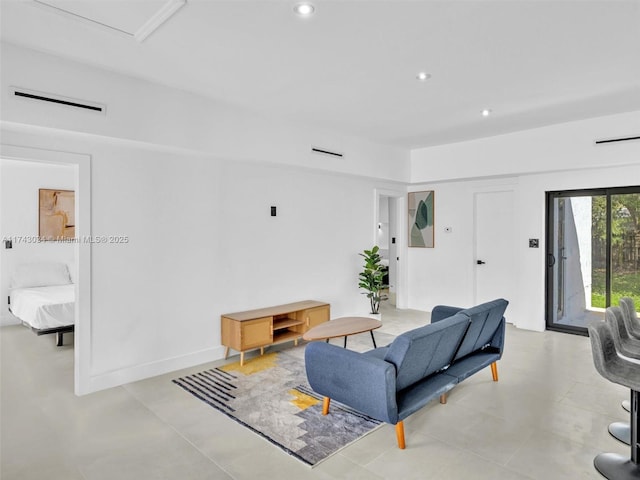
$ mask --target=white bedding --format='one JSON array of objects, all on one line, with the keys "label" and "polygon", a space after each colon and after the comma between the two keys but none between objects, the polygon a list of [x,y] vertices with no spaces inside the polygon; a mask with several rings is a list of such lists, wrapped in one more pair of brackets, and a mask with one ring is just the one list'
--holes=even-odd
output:
[{"label": "white bedding", "polygon": [[46,329],[72,325],[75,321],[75,284],[27,288],[16,288],[10,291],[10,304],[11,312],[22,321],[37,329]]}]

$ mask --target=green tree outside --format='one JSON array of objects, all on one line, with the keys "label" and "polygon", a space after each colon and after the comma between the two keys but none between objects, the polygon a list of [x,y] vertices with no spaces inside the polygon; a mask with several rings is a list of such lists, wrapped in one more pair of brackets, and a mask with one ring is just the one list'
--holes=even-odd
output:
[{"label": "green tree outside", "polygon": [[[640,306],[640,193],[611,195],[612,209],[612,282],[611,305],[618,305],[621,297],[629,297],[633,298],[637,306]],[[606,256],[606,196],[594,196],[592,202],[592,307],[606,308],[606,284],[605,280]]]}]

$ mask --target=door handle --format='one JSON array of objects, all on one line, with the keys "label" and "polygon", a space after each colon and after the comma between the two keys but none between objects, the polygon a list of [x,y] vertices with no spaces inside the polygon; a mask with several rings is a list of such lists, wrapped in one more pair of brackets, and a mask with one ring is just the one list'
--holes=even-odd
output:
[{"label": "door handle", "polygon": [[555,256],[552,254],[548,254],[548,267],[551,267],[555,265]]},{"label": "door handle", "polygon": [[480,265],[487,263],[481,260],[477,260],[476,264],[477,263],[479,265]]}]

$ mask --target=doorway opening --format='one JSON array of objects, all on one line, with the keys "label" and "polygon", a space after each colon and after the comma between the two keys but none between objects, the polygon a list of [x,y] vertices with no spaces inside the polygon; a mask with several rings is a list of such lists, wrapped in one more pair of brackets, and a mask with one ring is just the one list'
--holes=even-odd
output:
[{"label": "doorway opening", "polygon": [[[74,308],[74,316],[75,320],[73,340],[74,376],[74,394],[81,395],[91,391],[89,383],[90,379],[91,302],[90,287],[91,268],[90,261],[91,249],[89,241],[81,241],[90,238],[90,159],[88,155],[3,144],[0,147],[0,160],[30,166],[36,171],[39,167],[54,166],[65,167],[72,172],[73,179],[71,183],[75,191],[75,209],[73,215],[75,219],[75,237],[73,243],[73,263],[69,265],[73,282],[75,303]],[[3,250],[0,256],[0,269],[4,281],[6,275],[11,274],[6,270],[12,263],[7,257],[10,253],[16,258],[19,245],[14,243],[10,248],[4,241],[2,245]],[[2,231],[2,236],[9,236],[16,234],[6,230],[3,222],[7,209],[11,207],[11,201],[3,202],[0,212]],[[37,242],[41,247],[35,260],[46,260],[43,256],[50,245]],[[21,236],[28,239],[34,236],[39,236],[39,232],[31,232]],[[35,190],[34,202],[38,211],[38,190]],[[38,218],[31,218],[31,226],[34,222],[38,226]],[[55,187],[55,185],[42,185],[42,187]]]},{"label": "doorway opening", "polygon": [[405,230],[402,226],[406,224],[406,193],[387,190],[378,190],[375,193],[374,245],[378,245],[383,260],[383,264],[388,267],[388,273],[385,278],[385,282],[388,286],[388,305],[397,308],[406,308],[407,301],[406,296],[406,269],[404,264],[403,245],[406,245],[406,239]]},{"label": "doorway opening", "polygon": [[640,305],[640,186],[547,192],[546,291],[546,329],[587,335],[587,325],[593,321],[602,320],[606,307],[618,305],[621,297],[630,297]]}]

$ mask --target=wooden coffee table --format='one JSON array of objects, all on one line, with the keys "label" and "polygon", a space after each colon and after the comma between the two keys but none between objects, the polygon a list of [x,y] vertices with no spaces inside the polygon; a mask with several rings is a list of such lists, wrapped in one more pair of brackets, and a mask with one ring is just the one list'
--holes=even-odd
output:
[{"label": "wooden coffee table", "polygon": [[310,341],[317,340],[325,340],[328,342],[330,338],[344,337],[344,346],[346,349],[347,336],[366,332],[370,332],[374,348],[378,348],[372,331],[381,327],[382,322],[368,317],[340,317],[313,327],[303,334],[303,339]]}]

